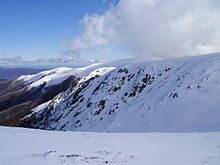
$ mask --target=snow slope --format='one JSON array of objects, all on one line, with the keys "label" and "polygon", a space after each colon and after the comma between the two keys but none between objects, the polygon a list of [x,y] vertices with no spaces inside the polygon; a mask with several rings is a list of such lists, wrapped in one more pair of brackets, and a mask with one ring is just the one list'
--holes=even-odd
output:
[{"label": "snow slope", "polygon": [[0,160],[1,164],[6,165],[57,165],[61,164],[66,165],[87,165],[85,164],[94,165],[110,164],[115,165],[162,165],[160,164],[169,165],[220,165],[220,133],[157,133],[100,133],[78,132],[57,132],[16,128],[4,127],[0,127]]},{"label": "snow slope", "polygon": [[[29,90],[33,88],[38,87],[46,82],[45,87],[47,87],[59,84],[66,80],[68,77],[72,76],[83,77],[84,74],[89,73],[92,75],[91,76],[95,73],[90,73],[91,72],[96,69],[96,65],[92,65],[89,67],[79,68],[75,69],[71,68],[67,68],[63,67],[50,70],[41,72],[37,74],[30,75],[26,75],[22,76],[17,79],[18,81],[22,81],[27,85],[29,85]],[[104,68],[99,68],[100,75],[104,74],[104,73],[109,71],[112,69],[114,69],[114,67],[102,67]]]},{"label": "snow slope", "polygon": [[103,63],[94,65],[84,68],[74,70],[75,76],[79,78],[78,83],[54,98],[48,106],[35,114],[35,119],[32,123],[31,127],[52,130],[98,131],[121,132],[140,132],[153,131],[172,132],[215,131],[220,131],[220,58],[220,53],[215,54],[156,61],[124,60],[108,63]]},{"label": "snow slope", "polygon": [[46,87],[53,85],[58,84],[62,82],[70,76],[72,75],[73,69],[69,68],[57,68],[52,70],[46,71],[44,71],[34,75],[28,75],[19,77],[18,80],[22,80],[23,81],[27,84],[30,84],[29,89],[40,86],[41,85],[44,83],[46,83]]}]

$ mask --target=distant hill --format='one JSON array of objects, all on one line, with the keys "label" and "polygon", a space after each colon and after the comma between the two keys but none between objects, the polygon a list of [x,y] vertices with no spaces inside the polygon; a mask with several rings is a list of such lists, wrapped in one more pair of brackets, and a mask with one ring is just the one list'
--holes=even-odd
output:
[{"label": "distant hill", "polygon": [[35,74],[41,71],[43,71],[43,69],[39,69],[23,68],[8,68],[0,67],[0,81],[4,80],[5,79],[14,79],[22,75],[26,75]]}]

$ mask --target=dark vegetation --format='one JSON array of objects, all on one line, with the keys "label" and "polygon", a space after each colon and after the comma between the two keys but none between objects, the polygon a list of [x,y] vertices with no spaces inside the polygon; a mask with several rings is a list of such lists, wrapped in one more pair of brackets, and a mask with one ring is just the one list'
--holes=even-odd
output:
[{"label": "dark vegetation", "polygon": [[52,86],[48,87],[50,88],[45,88],[45,84],[31,90],[27,90],[27,86],[22,83],[24,82],[20,81],[13,81],[11,80],[1,81],[0,84],[0,125],[9,126],[27,126],[29,121],[21,120],[23,118],[27,115],[31,113],[31,109],[39,105],[52,99],[58,94],[63,91],[64,91],[69,88],[72,83],[75,79],[75,77],[71,76],[69,78],[60,84]]}]

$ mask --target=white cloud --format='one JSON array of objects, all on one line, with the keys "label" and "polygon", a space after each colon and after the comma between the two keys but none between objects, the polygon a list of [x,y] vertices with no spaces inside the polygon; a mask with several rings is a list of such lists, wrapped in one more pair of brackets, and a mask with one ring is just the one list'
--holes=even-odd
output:
[{"label": "white cloud", "polygon": [[0,64],[11,63],[15,63],[22,62],[22,58],[19,56],[10,57],[6,57],[5,54],[1,53],[0,54]]},{"label": "white cloud", "polygon": [[69,53],[69,55],[66,54],[68,53],[67,51],[65,56],[63,51],[62,55],[63,54],[64,55],[52,58],[39,58],[27,60],[28,59],[23,59],[23,58],[19,56],[11,57],[6,57],[4,54],[0,53],[0,64],[60,64],[71,63],[75,64],[80,63],[96,63],[101,61],[93,59],[82,58],[78,56],[74,56]]},{"label": "white cloud", "polygon": [[[113,37],[114,32],[110,25],[108,25],[110,20],[109,20],[111,16],[107,12],[105,15],[101,15],[95,14],[91,16],[87,15],[85,16],[81,22],[82,25],[84,29],[84,32],[80,35],[76,37],[70,42],[69,43],[70,48],[74,51],[83,50],[87,50],[91,48],[91,47],[100,46],[105,46],[109,44],[109,42]],[[108,19],[105,18],[108,17]]]},{"label": "white cloud", "polygon": [[4,57],[6,56],[2,53],[0,53],[0,59],[6,58]]},{"label": "white cloud", "polygon": [[131,53],[135,56],[142,56],[148,58],[164,58],[188,55],[192,55],[210,53],[220,51],[220,0],[121,0],[118,4],[107,11],[103,14],[86,15],[82,21],[83,31],[80,35],[74,38],[70,43],[72,50],[76,51],[87,50],[97,47],[106,47],[119,44],[120,46],[124,47],[125,51]]}]

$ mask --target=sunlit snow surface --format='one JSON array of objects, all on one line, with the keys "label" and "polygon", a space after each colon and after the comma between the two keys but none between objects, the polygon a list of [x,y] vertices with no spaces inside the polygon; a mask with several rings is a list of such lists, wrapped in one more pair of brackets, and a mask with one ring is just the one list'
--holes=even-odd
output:
[{"label": "sunlit snow surface", "polygon": [[61,164],[82,165],[86,164],[93,165],[99,164],[132,165],[201,165],[205,164],[212,165],[220,165],[220,132],[211,133],[111,133],[67,132],[59,132],[35,130],[19,128],[14,128],[0,127],[0,165],[57,165]]}]

